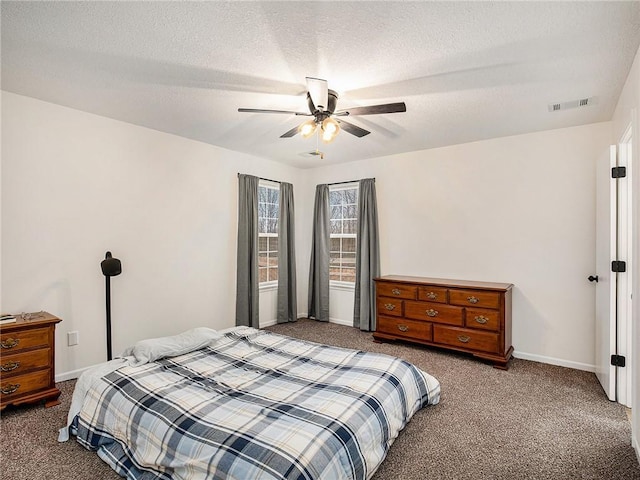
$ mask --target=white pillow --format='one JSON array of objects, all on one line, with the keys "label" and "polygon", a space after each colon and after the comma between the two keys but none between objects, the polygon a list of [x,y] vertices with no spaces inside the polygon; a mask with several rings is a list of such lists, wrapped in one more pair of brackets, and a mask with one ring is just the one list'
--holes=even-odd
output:
[{"label": "white pillow", "polygon": [[143,340],[128,348],[122,353],[121,357],[126,357],[133,356],[134,360],[130,360],[129,364],[133,366],[145,364],[162,358],[181,355],[205,347],[213,340],[221,337],[221,334],[212,329],[205,327],[199,327],[184,332],[177,335]]}]

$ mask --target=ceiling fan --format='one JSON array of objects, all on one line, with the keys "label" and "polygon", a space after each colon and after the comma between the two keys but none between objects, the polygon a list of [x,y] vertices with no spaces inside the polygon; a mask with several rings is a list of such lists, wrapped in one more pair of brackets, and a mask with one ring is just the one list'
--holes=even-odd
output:
[{"label": "ceiling fan", "polygon": [[280,138],[287,138],[292,137],[299,133],[305,138],[309,138],[316,132],[319,125],[322,132],[322,140],[327,143],[333,141],[341,129],[357,137],[363,137],[369,134],[369,131],[347,122],[343,118],[336,119],[332,117],[338,117],[406,112],[406,106],[404,102],[385,104],[380,105],[355,107],[336,111],[338,96],[336,92],[329,89],[326,80],[306,76],[307,88],[307,102],[310,113],[282,110],[274,110],[239,108],[238,112],[292,114],[298,116],[309,116],[314,118],[308,120],[284,133]]}]

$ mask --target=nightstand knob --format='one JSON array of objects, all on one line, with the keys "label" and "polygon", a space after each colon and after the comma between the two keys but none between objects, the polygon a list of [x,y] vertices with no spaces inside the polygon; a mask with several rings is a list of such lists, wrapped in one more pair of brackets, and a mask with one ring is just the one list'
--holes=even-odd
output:
[{"label": "nightstand knob", "polygon": [[439,312],[437,310],[431,309],[427,309],[425,313],[430,317],[435,317],[437,316]]},{"label": "nightstand knob", "polygon": [[0,346],[3,348],[8,349],[15,347],[19,344],[20,340],[19,339],[15,339],[10,337],[7,340],[0,342]]},{"label": "nightstand knob", "polygon": [[19,389],[20,385],[21,384],[8,384],[0,390],[2,394],[6,395],[11,394],[15,392]]},{"label": "nightstand knob", "polygon": [[428,292],[427,294],[427,298],[433,300],[437,299],[438,295],[437,293],[433,292]]},{"label": "nightstand knob", "polygon": [[474,318],[477,323],[481,324],[485,324],[487,323],[489,319],[486,317],[481,315],[479,316],[475,316]]},{"label": "nightstand knob", "polygon": [[471,296],[467,297],[467,299],[469,302],[473,304],[477,304],[479,301],[480,300],[476,297],[474,296]]},{"label": "nightstand knob", "polygon": [[389,311],[391,311],[395,309],[395,305],[390,303],[387,303],[383,306]]},{"label": "nightstand knob", "polygon": [[395,288],[392,290],[392,294],[395,295],[400,295],[401,293],[401,291],[399,289]]},{"label": "nightstand knob", "polygon": [[4,372],[8,372],[16,369],[20,366],[20,362],[10,361],[0,366],[0,370]]}]

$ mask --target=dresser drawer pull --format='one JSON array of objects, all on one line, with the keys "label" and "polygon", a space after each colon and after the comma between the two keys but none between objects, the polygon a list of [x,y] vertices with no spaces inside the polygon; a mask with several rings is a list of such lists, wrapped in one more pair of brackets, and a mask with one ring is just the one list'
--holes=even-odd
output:
[{"label": "dresser drawer pull", "polygon": [[0,370],[4,372],[8,372],[16,369],[20,366],[20,362],[19,362],[10,361],[0,366]]},{"label": "dresser drawer pull", "polygon": [[437,310],[431,309],[427,309],[425,313],[430,317],[435,317],[437,316],[439,312]]},{"label": "dresser drawer pull", "polygon": [[6,395],[11,394],[15,392],[19,389],[20,385],[21,384],[8,384],[8,385],[4,387],[1,389],[1,393]]},{"label": "dresser drawer pull", "polygon": [[427,298],[433,300],[437,299],[438,295],[437,293],[433,292],[428,292],[427,294]]},{"label": "dresser drawer pull", "polygon": [[477,323],[481,324],[485,324],[487,323],[489,319],[486,317],[481,315],[479,316],[475,316],[474,319]]},{"label": "dresser drawer pull", "polygon": [[388,303],[384,304],[385,308],[389,311],[391,311],[395,309],[395,305],[393,304]]},{"label": "dresser drawer pull", "polygon": [[462,335],[458,335],[457,337],[459,341],[463,343],[467,343],[469,342],[471,338],[467,336]]},{"label": "dresser drawer pull", "polygon": [[15,339],[10,337],[7,340],[0,342],[0,346],[3,348],[8,349],[16,347],[19,343],[20,341],[19,339]]},{"label": "dresser drawer pull", "polygon": [[394,288],[395,289],[391,289],[393,290],[391,291],[393,295],[400,295],[401,293],[400,289]]},{"label": "dresser drawer pull", "polygon": [[410,328],[406,325],[401,324],[397,326],[399,330],[403,332],[407,332],[409,329]]},{"label": "dresser drawer pull", "polygon": [[479,301],[480,300],[476,297],[474,296],[471,296],[467,297],[467,299],[469,302],[473,304],[477,304]]}]

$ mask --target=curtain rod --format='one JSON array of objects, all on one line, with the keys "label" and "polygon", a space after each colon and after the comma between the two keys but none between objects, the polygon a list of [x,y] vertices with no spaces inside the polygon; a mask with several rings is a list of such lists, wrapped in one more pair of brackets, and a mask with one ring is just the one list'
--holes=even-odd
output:
[{"label": "curtain rod", "polygon": [[[275,183],[283,183],[280,181],[274,180],[261,177],[257,177],[261,180],[267,181]],[[242,174],[238,172],[238,177]]]},{"label": "curtain rod", "polygon": [[[334,185],[346,184],[351,183],[357,183],[360,181],[358,180],[352,180],[348,181],[344,181],[340,182],[328,183],[327,185],[331,186]],[[375,183],[375,178],[373,178],[373,179]]]},{"label": "curtain rod", "polygon": [[[346,181],[329,183],[326,185],[333,186],[331,185],[336,185],[352,183],[357,183],[360,181],[358,180],[349,180],[351,181]],[[280,181],[269,179],[262,177],[257,177],[261,180],[263,180],[276,183],[283,183]],[[240,174],[238,171],[238,176],[239,178]],[[373,179],[375,183],[375,178],[373,178]]]}]

